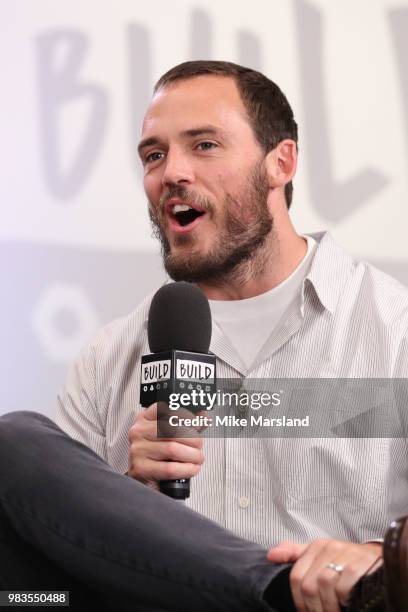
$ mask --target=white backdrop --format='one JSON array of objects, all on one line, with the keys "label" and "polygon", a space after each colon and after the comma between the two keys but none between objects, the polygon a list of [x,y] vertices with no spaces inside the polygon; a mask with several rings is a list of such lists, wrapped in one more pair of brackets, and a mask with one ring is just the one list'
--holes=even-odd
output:
[{"label": "white backdrop", "polygon": [[1,333],[0,356],[1,376],[0,413],[18,409],[34,409],[52,415],[57,391],[70,363],[98,326],[133,309],[146,293],[164,280],[157,244],[151,236],[136,149],[142,120],[155,80],[172,66],[188,59],[224,59],[260,69],[283,89],[294,109],[300,132],[300,160],[291,215],[298,229],[305,232],[329,228],[337,240],[353,254],[368,259],[408,285],[407,221],[408,169],[408,0],[291,0],[258,0],[252,4],[225,1],[157,0],[152,3],[105,0],[0,0],[1,111],[0,116],[0,199]]}]

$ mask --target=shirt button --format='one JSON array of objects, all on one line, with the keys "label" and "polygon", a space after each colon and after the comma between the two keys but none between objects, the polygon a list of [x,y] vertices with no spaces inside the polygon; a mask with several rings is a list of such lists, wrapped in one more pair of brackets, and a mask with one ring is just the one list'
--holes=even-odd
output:
[{"label": "shirt button", "polygon": [[240,496],[238,500],[238,504],[240,508],[246,508],[248,507],[250,502],[248,498],[244,496]]}]

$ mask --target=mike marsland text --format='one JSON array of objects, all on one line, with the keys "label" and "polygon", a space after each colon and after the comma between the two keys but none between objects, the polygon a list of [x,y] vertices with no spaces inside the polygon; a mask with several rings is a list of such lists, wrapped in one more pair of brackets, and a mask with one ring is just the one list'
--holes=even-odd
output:
[{"label": "mike marsland text", "polygon": [[181,417],[177,415],[171,415],[168,420],[170,425],[176,427],[241,427],[284,427],[309,427],[309,414],[303,418],[294,418],[283,416],[272,418],[257,414],[252,415],[248,418],[237,417],[233,415],[221,416],[217,415],[213,416],[203,415],[199,415],[192,417]]}]

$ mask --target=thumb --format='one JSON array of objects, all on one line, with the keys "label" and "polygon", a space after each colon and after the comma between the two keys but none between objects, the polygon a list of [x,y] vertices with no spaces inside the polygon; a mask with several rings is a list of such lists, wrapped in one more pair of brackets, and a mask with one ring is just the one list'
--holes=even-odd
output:
[{"label": "thumb", "polygon": [[275,563],[281,563],[296,562],[300,556],[301,556],[308,546],[308,544],[298,544],[284,541],[280,543],[276,546],[270,549],[267,554],[267,559]]}]

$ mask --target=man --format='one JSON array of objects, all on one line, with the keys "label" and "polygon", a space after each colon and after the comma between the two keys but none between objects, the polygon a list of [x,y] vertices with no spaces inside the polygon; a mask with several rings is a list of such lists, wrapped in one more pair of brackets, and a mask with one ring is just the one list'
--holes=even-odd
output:
[{"label": "man", "polygon": [[[149,202],[149,213],[157,236],[161,241],[165,268],[172,279],[196,283],[210,300],[214,324],[211,348],[216,355],[219,375],[224,378],[404,378],[408,362],[408,292],[397,283],[367,264],[355,262],[326,234],[305,237],[296,233],[288,214],[297,162],[297,128],[290,106],[279,88],[260,73],[226,62],[188,62],[170,70],[159,80],[144,120],[139,152],[144,168],[144,186]],[[293,563],[289,582],[297,610],[338,612],[360,577],[376,568],[382,554],[380,539],[391,519],[404,513],[408,497],[404,439],[207,439],[156,440],[155,432],[156,405],[144,411],[138,406],[140,356],[148,351],[145,323],[151,296],[133,313],[103,329],[71,369],[65,389],[60,395],[57,422],[71,437],[91,448],[118,472],[155,490],[159,480],[193,477],[191,498],[186,504],[237,535],[262,547],[271,565]],[[177,507],[181,520],[189,522],[189,509]],[[263,584],[274,584],[262,563]],[[262,588],[263,601],[271,601],[269,591]],[[206,523],[210,540],[213,527]],[[224,537],[217,531],[212,540]]]}]

